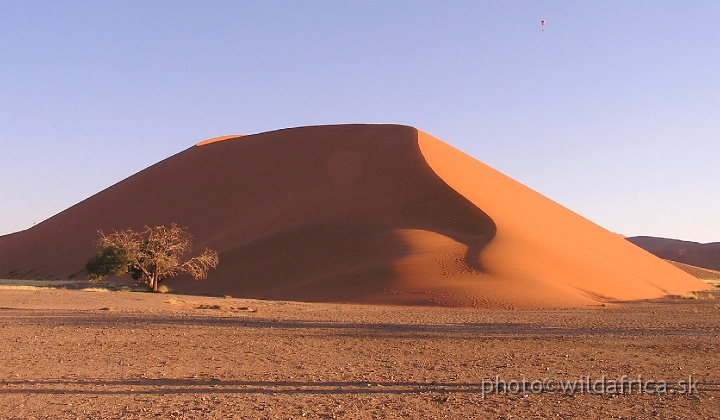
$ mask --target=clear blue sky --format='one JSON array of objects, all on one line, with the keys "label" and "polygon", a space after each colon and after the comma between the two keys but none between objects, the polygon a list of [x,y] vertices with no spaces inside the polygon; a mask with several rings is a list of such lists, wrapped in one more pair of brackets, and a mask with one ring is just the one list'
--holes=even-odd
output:
[{"label": "clear blue sky", "polygon": [[293,126],[344,123],[397,123],[415,126],[460,149],[608,229],[626,235],[655,235],[703,242],[720,241],[720,1],[390,1],[129,1],[64,1],[0,0],[0,234],[25,229],[154,163],[212,136],[239,133],[249,134]]}]

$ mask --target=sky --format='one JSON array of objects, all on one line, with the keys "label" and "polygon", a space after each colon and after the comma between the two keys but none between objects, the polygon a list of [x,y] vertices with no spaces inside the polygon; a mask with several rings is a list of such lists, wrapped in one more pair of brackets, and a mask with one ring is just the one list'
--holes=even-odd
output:
[{"label": "sky", "polygon": [[713,0],[496,1],[370,0],[200,1],[0,0],[0,235],[26,229],[153,164],[210,137],[231,134],[249,134],[296,126],[349,123],[394,123],[414,126],[461,150],[609,230],[626,236],[648,235],[702,242],[720,242],[720,2]]}]

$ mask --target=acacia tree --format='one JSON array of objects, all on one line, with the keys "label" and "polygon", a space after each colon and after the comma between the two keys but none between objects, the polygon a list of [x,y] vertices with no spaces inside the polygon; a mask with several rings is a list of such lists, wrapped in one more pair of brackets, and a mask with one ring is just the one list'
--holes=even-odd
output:
[{"label": "acacia tree", "polygon": [[217,252],[207,249],[200,255],[183,261],[183,256],[191,250],[192,237],[187,231],[173,223],[170,227],[160,226],[153,228],[146,226],[141,232],[130,229],[119,231],[113,230],[111,234],[105,235],[102,230],[97,231],[100,236],[95,245],[100,248],[86,264],[85,268],[89,277],[94,280],[102,279],[108,276],[128,273],[147,284],[152,291],[157,292],[159,283],[166,279],[182,273],[190,274],[194,279],[202,279],[206,277],[210,268],[216,268],[219,262]]}]

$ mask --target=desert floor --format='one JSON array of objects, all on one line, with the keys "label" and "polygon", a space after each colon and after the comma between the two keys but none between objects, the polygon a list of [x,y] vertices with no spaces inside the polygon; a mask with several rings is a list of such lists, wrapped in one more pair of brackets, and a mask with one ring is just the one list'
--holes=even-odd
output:
[{"label": "desert floor", "polygon": [[[0,289],[1,342],[0,403],[3,418],[295,418],[458,418],[483,414],[497,418],[551,417],[632,418],[720,418],[720,290],[701,294],[700,299],[672,298],[575,310],[482,310],[299,303],[143,293],[20,288]],[[554,380],[578,381],[575,393],[552,391]],[[544,392],[535,381],[548,381]],[[524,378],[526,393],[520,389]],[[638,382],[647,392],[637,390]]]}]

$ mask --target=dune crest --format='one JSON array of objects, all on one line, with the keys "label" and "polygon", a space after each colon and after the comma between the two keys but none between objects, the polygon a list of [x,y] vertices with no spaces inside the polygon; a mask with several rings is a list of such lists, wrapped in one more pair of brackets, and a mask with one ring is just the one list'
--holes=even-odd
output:
[{"label": "dune crest", "polygon": [[454,306],[488,308],[580,307],[616,300],[649,298],[707,288],[704,284],[457,150],[411,127],[392,125],[341,125],[286,129],[242,137],[230,136],[207,140],[142,171],[26,231],[0,239],[0,277],[39,278],[83,277],[81,268],[91,254],[96,231],[176,223],[193,233],[197,249],[208,247],[218,251],[221,265],[202,282],[180,277],[166,283],[177,292],[282,300]]},{"label": "dune crest", "polygon": [[195,145],[196,146],[201,146],[217,142],[243,137],[245,135],[227,135],[223,136],[220,136],[211,138],[200,142]]}]

